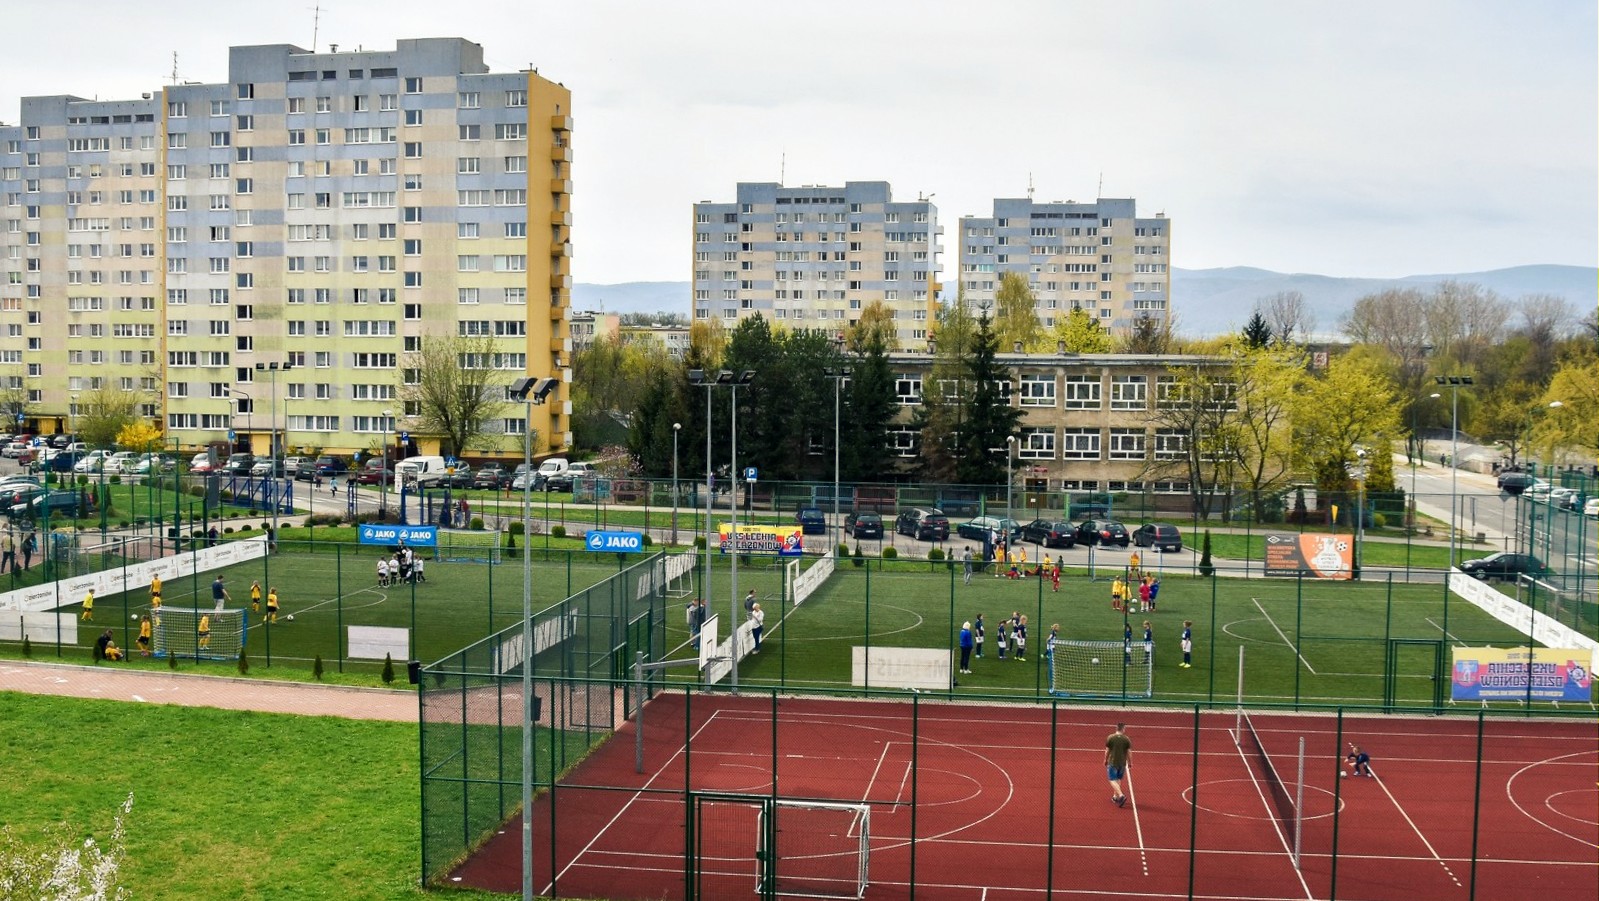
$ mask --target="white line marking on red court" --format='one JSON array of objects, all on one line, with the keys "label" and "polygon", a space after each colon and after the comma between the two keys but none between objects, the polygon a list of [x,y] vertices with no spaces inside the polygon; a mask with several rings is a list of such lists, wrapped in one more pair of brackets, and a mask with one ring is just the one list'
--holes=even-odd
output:
[{"label": "white line marking on red court", "polygon": [[1139,808],[1135,798],[1132,774],[1132,769],[1129,765],[1126,771],[1128,793],[1127,797],[1128,803],[1132,805],[1135,827],[1143,872],[1146,878],[1149,874],[1147,852],[1141,828],[1141,821],[1139,815]]},{"label": "white line marking on red court", "polygon": [[1460,882],[1447,864],[1437,853],[1421,831],[1399,803],[1380,776],[1373,771],[1372,776],[1400,813],[1415,832],[1427,850],[1440,865],[1455,884],[1461,886]]}]

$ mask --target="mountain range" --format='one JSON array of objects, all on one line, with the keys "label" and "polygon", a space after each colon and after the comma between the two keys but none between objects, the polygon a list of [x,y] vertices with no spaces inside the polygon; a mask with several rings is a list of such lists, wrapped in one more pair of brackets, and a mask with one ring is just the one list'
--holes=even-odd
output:
[{"label": "mountain range", "polygon": [[[1180,332],[1201,337],[1239,330],[1248,319],[1257,300],[1288,290],[1301,293],[1315,314],[1317,334],[1333,335],[1339,321],[1361,296],[1392,288],[1417,288],[1425,291],[1444,281],[1472,282],[1512,300],[1536,293],[1563,297],[1579,317],[1599,306],[1599,268],[1544,263],[1469,273],[1414,275],[1391,279],[1342,277],[1305,273],[1281,273],[1249,266],[1205,269],[1172,268],[1172,305]],[[691,284],[680,280],[611,284],[575,283],[573,290],[573,309],[614,313],[644,313],[667,312],[690,315]]]}]

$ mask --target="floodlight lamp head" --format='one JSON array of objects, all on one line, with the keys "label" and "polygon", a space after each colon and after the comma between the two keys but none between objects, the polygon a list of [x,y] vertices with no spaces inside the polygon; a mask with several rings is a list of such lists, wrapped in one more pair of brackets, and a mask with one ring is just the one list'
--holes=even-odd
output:
[{"label": "floodlight lamp head", "polygon": [[715,380],[718,385],[728,385],[734,383],[735,377],[734,373],[728,370],[720,370],[717,374]]},{"label": "floodlight lamp head", "polygon": [[558,379],[551,377],[536,380],[531,392],[531,401],[536,404],[542,404],[558,386]]},{"label": "floodlight lamp head", "polygon": [[688,381],[694,385],[702,385],[706,380],[706,372],[701,369],[693,369],[688,371]]},{"label": "floodlight lamp head", "polygon": [[528,400],[529,394],[535,387],[538,380],[531,377],[518,379],[513,382],[510,388],[510,395],[514,401],[524,401]]},{"label": "floodlight lamp head", "polygon": [[744,370],[738,375],[737,384],[742,385],[749,385],[753,380],[756,373],[752,370]]},{"label": "floodlight lamp head", "polygon": [[681,422],[674,422],[673,427],[674,431],[680,431],[682,427]]}]

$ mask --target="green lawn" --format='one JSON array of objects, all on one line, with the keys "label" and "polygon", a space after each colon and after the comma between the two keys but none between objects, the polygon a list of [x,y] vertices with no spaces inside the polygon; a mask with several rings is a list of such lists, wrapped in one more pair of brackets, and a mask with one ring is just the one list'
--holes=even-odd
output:
[{"label": "green lawn", "polygon": [[[1448,644],[1523,646],[1528,639],[1436,585],[1373,584],[1289,579],[1215,580],[1169,575],[1163,580],[1158,613],[1127,616],[1139,638],[1145,618],[1154,624],[1156,644],[1155,700],[1228,703],[1236,696],[1239,647],[1246,648],[1245,696],[1260,703],[1381,704],[1389,640],[1445,641],[1444,678],[1448,679]],[[1125,618],[1109,606],[1111,583],[1073,574],[1063,579],[1058,595],[1039,579],[1015,581],[978,573],[969,586],[955,573],[923,564],[896,569],[841,567],[817,594],[779,618],[769,607],[766,650],[740,665],[740,683],[848,688],[851,646],[867,643],[904,647],[953,647],[961,623],[985,615],[989,648],[972,675],[960,677],[960,690],[1032,697],[1048,690],[1049,674],[1041,652],[1052,623],[1060,623],[1064,638],[1120,641]],[[1402,704],[1430,704],[1433,676],[1431,646],[1401,646],[1396,665],[1396,699]],[[1017,612],[1028,617],[1030,645],[1026,661],[998,660],[994,648],[997,620]],[[1184,619],[1193,620],[1196,647],[1192,669],[1180,668],[1179,632]],[[668,618],[668,644],[675,644],[686,632],[680,620]]]},{"label": "green lawn", "polygon": [[[376,900],[426,896],[419,889],[417,725],[7,694],[0,694],[6,713],[0,720],[0,807],[5,822],[29,837],[50,823],[67,822],[84,834],[108,832],[115,808],[133,791],[135,808],[127,819],[127,856],[119,877],[136,898]],[[501,897],[484,893],[452,892],[449,898],[482,899]]]}]

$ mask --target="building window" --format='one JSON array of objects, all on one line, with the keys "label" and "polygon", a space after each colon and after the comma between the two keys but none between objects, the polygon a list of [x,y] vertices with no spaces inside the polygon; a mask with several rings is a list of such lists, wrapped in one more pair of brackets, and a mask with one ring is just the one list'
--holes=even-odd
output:
[{"label": "building window", "polygon": [[1096,375],[1068,375],[1064,377],[1065,387],[1064,408],[1069,409],[1101,409],[1101,378]]},{"label": "building window", "polygon": [[1062,439],[1062,458],[1070,460],[1097,460],[1101,458],[1101,432],[1097,429],[1068,428],[1063,430]]},{"label": "building window", "polygon": [[1156,460],[1179,460],[1185,458],[1190,441],[1188,433],[1173,429],[1156,429],[1154,441],[1155,441],[1154,453]]},{"label": "building window", "polygon": [[903,406],[909,406],[920,405],[922,390],[922,376],[915,374],[901,373],[896,375],[896,398],[898,403]]},{"label": "building window", "polygon": [[1020,459],[1045,460],[1053,460],[1056,456],[1056,435],[1053,428],[1045,427],[1028,427],[1022,429],[1017,454]]},{"label": "building window", "polygon": [[1110,406],[1111,410],[1146,410],[1148,406],[1148,380],[1146,376],[1134,375],[1130,376],[1112,376],[1112,393]]},{"label": "building window", "polygon": [[1056,380],[1052,374],[1025,374],[1020,377],[1020,406],[1054,407],[1056,403]]},{"label": "building window", "polygon": [[1111,428],[1109,438],[1109,460],[1144,460],[1146,456],[1146,432],[1142,429]]}]

